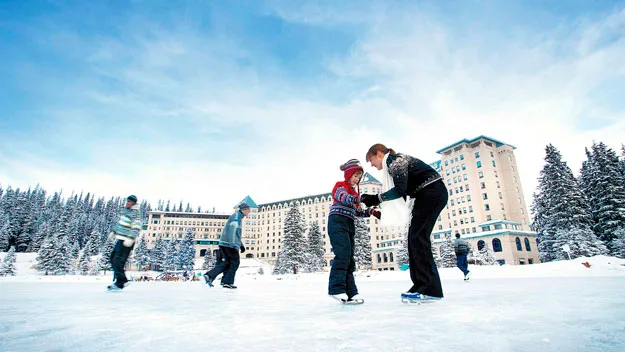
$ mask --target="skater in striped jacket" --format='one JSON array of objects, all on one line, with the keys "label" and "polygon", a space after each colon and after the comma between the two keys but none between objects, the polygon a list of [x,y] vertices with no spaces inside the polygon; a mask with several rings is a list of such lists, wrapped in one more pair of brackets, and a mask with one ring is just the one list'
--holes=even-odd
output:
[{"label": "skater in striped jacket", "polygon": [[110,261],[114,274],[114,283],[108,286],[109,290],[122,290],[128,281],[124,269],[126,262],[141,229],[142,224],[140,211],[136,196],[132,195],[127,197],[127,201],[119,220],[113,232],[109,233],[109,238],[116,238],[117,240],[113,250],[110,256]]},{"label": "skater in striped jacket", "polygon": [[329,211],[328,232],[330,240],[335,257],[331,266],[328,291],[330,296],[343,303],[363,303],[362,299],[358,295],[358,291],[353,274],[355,270],[354,250],[355,242],[355,217],[365,217],[374,216],[380,219],[380,212],[373,209],[362,209],[359,191],[359,185],[363,170],[358,160],[352,159],[340,166],[340,170],[344,172],[344,181],[337,182],[332,190],[333,203]]}]

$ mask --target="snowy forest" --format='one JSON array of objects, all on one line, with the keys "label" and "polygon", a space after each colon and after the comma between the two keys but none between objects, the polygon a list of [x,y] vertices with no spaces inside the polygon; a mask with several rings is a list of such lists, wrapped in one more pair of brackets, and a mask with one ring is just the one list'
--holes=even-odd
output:
[{"label": "snowy forest", "polygon": [[583,163],[578,177],[575,176],[557,148],[550,144],[546,146],[545,164],[540,174],[537,188],[534,194],[531,208],[532,216],[532,229],[540,234],[538,247],[542,261],[549,261],[580,257],[604,254],[625,258],[625,146],[622,146],[621,157],[613,150],[603,143],[593,143],[590,149],[585,150],[586,158]]}]

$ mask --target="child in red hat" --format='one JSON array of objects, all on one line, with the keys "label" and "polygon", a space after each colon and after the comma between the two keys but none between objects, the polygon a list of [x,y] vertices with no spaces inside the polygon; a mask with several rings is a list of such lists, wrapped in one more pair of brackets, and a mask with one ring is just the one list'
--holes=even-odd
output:
[{"label": "child in red hat", "polygon": [[380,218],[380,212],[371,208],[366,210],[362,209],[359,191],[359,184],[364,171],[358,160],[352,159],[340,166],[340,170],[344,172],[344,181],[337,182],[332,192],[333,202],[329,213],[328,232],[335,257],[331,266],[328,291],[330,296],[343,303],[364,303],[359,297],[353,274],[356,266],[354,258],[355,236],[355,217],[365,217],[374,216]]}]

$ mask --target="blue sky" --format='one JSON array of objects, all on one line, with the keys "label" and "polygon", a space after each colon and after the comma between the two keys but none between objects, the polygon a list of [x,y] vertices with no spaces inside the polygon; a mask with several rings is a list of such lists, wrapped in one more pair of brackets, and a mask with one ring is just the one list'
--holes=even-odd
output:
[{"label": "blue sky", "polygon": [[625,131],[625,1],[487,1],[114,1],[3,1],[0,5],[0,180],[1,186],[25,187],[39,183],[49,190],[90,191],[106,196],[134,193],[155,203],[159,198],[185,201],[226,211],[248,193],[259,203],[326,192],[341,175],[337,165],[351,158],[363,158],[368,146],[379,141],[429,162],[437,159],[435,151],[458,140],[484,134],[516,146],[526,196],[532,193],[542,162],[544,145],[554,143],[574,168],[580,167],[584,147],[599,139],[619,150]]}]

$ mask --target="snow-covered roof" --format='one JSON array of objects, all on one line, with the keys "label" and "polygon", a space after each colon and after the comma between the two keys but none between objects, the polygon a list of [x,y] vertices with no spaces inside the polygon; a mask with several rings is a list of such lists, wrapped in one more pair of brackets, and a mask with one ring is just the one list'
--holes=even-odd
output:
[{"label": "snow-covered roof", "polygon": [[[537,236],[538,234],[537,232],[529,231],[525,231],[506,229],[501,229],[499,230],[487,231],[461,235],[461,239],[486,237],[502,235],[510,235],[531,236]],[[439,243],[447,240],[445,239],[437,239],[432,242],[435,243]]]},{"label": "snow-covered roof", "polygon": [[252,199],[249,195],[248,195],[234,207],[237,208],[240,204],[245,203],[251,207],[252,208],[258,208],[258,206]]},{"label": "snow-covered roof", "polygon": [[383,184],[379,181],[377,179],[367,172],[365,172],[362,178],[361,183],[362,184],[367,183],[371,183],[380,185]]},{"label": "snow-covered roof", "polygon": [[507,145],[513,148],[513,150],[517,148],[511,145],[483,135],[480,136],[470,140],[464,139],[463,139],[452,144],[437,151],[438,155],[439,154],[447,150],[455,147],[461,144],[470,144],[481,139],[487,140],[493,143],[498,147],[505,145]]},{"label": "snow-covered roof", "polygon": [[497,220],[493,220],[485,222],[478,224],[478,226],[486,226],[496,224],[506,224],[521,225],[521,223],[509,220],[499,219],[495,219]]}]

